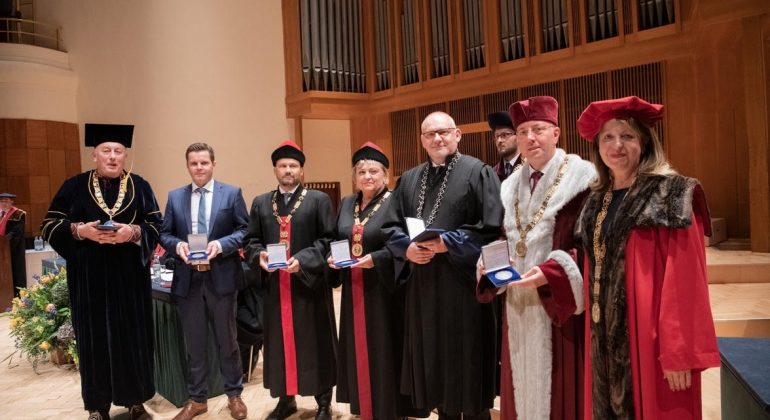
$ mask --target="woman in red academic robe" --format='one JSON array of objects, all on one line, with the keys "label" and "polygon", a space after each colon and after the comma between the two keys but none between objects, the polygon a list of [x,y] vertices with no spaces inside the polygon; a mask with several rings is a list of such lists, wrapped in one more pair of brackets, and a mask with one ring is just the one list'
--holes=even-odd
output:
[{"label": "woman in red academic robe", "polygon": [[719,357],[708,295],[703,234],[710,234],[710,221],[703,191],[698,181],[678,174],[669,166],[652,125],[662,117],[663,106],[645,102],[635,96],[591,103],[577,121],[580,135],[592,142],[592,158],[599,176],[586,203],[576,229],[586,253],[584,280],[586,308],[586,380],[585,419],[701,419],[701,370],[719,365]]}]

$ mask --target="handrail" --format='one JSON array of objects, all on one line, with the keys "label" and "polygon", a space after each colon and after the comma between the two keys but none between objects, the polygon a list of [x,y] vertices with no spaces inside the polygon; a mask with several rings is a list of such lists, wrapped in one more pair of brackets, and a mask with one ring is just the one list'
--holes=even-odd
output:
[{"label": "handrail", "polygon": [[[39,46],[47,48],[52,48],[60,51],[64,51],[61,47],[61,27],[56,25],[26,19],[8,18],[0,18],[0,43],[15,43]],[[38,30],[39,27],[47,32],[52,34],[40,33]],[[54,44],[54,47],[49,46]]]}]

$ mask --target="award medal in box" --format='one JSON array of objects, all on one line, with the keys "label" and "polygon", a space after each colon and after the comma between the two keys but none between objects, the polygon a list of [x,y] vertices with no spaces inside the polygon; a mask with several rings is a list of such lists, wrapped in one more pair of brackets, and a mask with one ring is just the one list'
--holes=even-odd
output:
[{"label": "award medal in box", "polygon": [[510,258],[508,250],[508,244],[506,240],[499,240],[482,247],[482,256],[485,268],[486,276],[496,287],[500,287],[517,280],[521,278],[520,274],[510,265]]},{"label": "award medal in box", "polygon": [[188,259],[189,263],[197,270],[201,271],[205,271],[210,268],[208,258],[207,248],[208,244],[208,235],[204,233],[198,234],[189,234],[188,237],[189,250]]},{"label": "award medal in box", "polygon": [[[285,257],[282,262],[278,261],[273,263],[268,263],[268,268],[284,268],[288,267],[287,260],[290,256],[291,232],[291,218],[296,211],[301,205],[307,193],[307,189],[303,189],[300,194],[293,207],[287,216],[278,216],[278,210],[277,199],[279,191],[275,190],[272,196],[272,205],[273,215],[278,223],[279,227],[279,244],[283,245]],[[273,248],[274,254],[270,254],[270,249],[268,249],[268,255],[278,256],[279,251],[275,248]]]}]

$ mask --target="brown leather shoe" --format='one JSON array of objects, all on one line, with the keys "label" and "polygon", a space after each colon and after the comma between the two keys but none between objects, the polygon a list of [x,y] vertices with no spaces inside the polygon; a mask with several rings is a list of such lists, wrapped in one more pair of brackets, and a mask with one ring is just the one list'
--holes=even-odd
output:
[{"label": "brown leather shoe", "polygon": [[188,400],[185,404],[181,411],[172,419],[175,420],[190,420],[199,415],[207,412],[207,402],[200,403],[192,400]]},{"label": "brown leather shoe", "polygon": [[230,411],[232,418],[239,420],[244,420],[247,416],[247,408],[240,395],[235,396],[228,397],[228,407]]}]

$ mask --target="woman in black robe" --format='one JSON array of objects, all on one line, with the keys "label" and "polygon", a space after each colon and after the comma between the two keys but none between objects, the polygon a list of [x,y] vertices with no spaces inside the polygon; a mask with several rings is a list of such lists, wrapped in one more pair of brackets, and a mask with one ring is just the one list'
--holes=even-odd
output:
[{"label": "woman in black robe", "polygon": [[336,286],[342,285],[342,298],[340,312],[340,341],[338,349],[338,372],[337,401],[350,404],[351,413],[360,415],[362,419],[393,419],[406,416],[427,417],[430,411],[418,412],[412,408],[410,398],[399,393],[401,357],[403,344],[404,289],[395,280],[393,256],[385,246],[386,237],[381,232],[383,216],[387,211],[391,194],[387,187],[389,161],[375,144],[367,143],[353,155],[353,176],[358,193],[345,197],[342,201],[336,224],[336,239],[347,239],[351,247],[351,256],[359,261],[348,268],[337,267],[333,258],[329,258],[330,267],[337,269],[338,279]]},{"label": "woman in black robe", "polygon": [[124,171],[126,149],[131,143],[132,126],[109,126],[86,124],[86,146],[95,146],[93,154],[97,168],[67,179],[54,197],[42,226],[43,236],[67,262],[67,276],[74,328],[76,335],[80,364],[81,388],[85,409],[89,411],[89,420],[109,419],[110,404],[128,407],[132,420],[144,414],[142,403],[154,395],[154,355],[149,262],[158,241],[162,217],[150,185],[141,177]]}]

